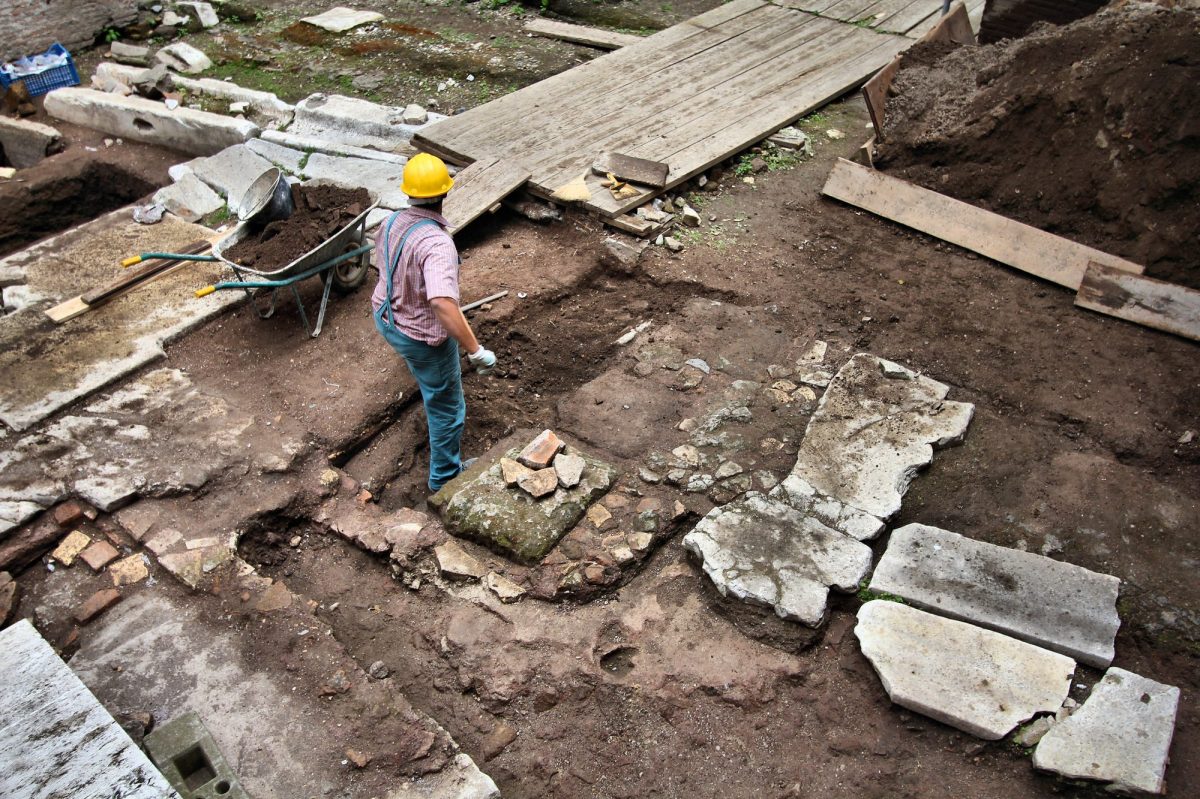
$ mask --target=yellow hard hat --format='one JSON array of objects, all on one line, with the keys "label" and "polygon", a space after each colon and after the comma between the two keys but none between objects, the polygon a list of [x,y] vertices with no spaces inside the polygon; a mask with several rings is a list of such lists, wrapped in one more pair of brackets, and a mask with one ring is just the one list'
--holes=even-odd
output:
[{"label": "yellow hard hat", "polygon": [[425,153],[419,153],[408,160],[404,168],[401,190],[407,195],[414,198],[431,198],[446,194],[454,184],[444,162],[435,156]]}]

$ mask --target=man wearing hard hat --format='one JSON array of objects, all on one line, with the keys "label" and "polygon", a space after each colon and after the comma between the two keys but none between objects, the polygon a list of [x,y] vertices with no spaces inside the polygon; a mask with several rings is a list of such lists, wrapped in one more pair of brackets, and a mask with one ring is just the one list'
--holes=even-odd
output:
[{"label": "man wearing hard hat", "polygon": [[447,228],[449,223],[441,214],[443,199],[454,184],[444,162],[423,152],[408,160],[403,172],[402,191],[408,196],[411,207],[391,215],[383,224],[375,245],[375,262],[380,276],[371,298],[377,330],[403,358],[421,390],[429,430],[430,460],[428,487],[434,492],[462,471],[461,438],[466,416],[459,357],[460,346],[476,369],[491,369],[497,357],[479,343],[459,307],[459,255]]}]

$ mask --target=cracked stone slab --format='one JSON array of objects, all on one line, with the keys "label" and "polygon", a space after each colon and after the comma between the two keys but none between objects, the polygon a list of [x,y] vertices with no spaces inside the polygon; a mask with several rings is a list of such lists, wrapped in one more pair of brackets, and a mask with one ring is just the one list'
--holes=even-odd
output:
[{"label": "cracked stone slab", "polygon": [[[288,129],[287,134],[316,137],[347,146],[370,148],[393,153],[409,151],[412,136],[423,126],[404,123],[404,108],[381,105],[357,98],[339,95],[318,94],[309,95],[295,106],[293,123]],[[443,119],[444,115],[429,113],[427,124]]]},{"label": "cracked stone slab", "polygon": [[977,624],[1069,656],[1094,667],[1107,668],[1114,656],[1115,639],[1120,623],[1116,605],[1120,579],[1036,554],[980,542],[940,528],[912,523],[895,530],[870,582],[870,589],[896,595],[917,606],[945,616]]},{"label": "cracked stone slab", "polygon": [[1051,771],[1069,778],[1083,778],[1111,783],[1108,789],[1124,793],[1143,792],[1153,794],[1165,794],[1165,773],[1180,697],[1179,689],[1115,667],[1109,669],[1080,708],[1064,720],[1054,725],[1038,744],[1032,757],[1035,768]]},{"label": "cracked stone slab", "polygon": [[892,702],[986,740],[998,740],[1036,713],[1057,711],[1067,697],[1076,663],[1070,658],[974,625],[937,616],[896,602],[873,600],[860,607],[855,632],[864,655],[870,660]]},{"label": "cracked stone slab", "polygon": [[783,501],[805,514],[813,516],[822,523],[859,541],[873,540],[885,527],[884,521],[870,514],[847,505],[820,492],[802,478],[792,475],[771,490],[769,496]]},{"label": "cracked stone slab", "polygon": [[735,502],[711,510],[683,540],[683,546],[701,559],[703,568],[721,594],[769,606],[782,618],[796,620],[815,627],[825,620],[829,587],[852,591],[869,570],[873,553],[867,546],[779,500],[751,492]]},{"label": "cracked stone slab", "polygon": [[189,172],[226,199],[231,212],[236,214],[241,207],[241,202],[246,191],[257,178],[272,167],[272,163],[244,144],[238,144],[227,148],[211,156],[199,158],[172,167],[168,170],[174,180],[181,181]]},{"label": "cracked stone slab", "polygon": [[330,9],[318,15],[302,18],[301,21],[333,33],[342,33],[359,26],[384,19],[383,15],[377,12],[365,11],[339,6]]},{"label": "cracked stone slab", "polygon": [[[579,484],[569,489],[558,486],[551,495],[537,499],[507,484],[498,458],[485,469],[474,467],[448,483],[428,500],[430,506],[438,510],[448,531],[456,535],[473,540],[526,563],[536,562],[546,555],[565,533],[577,524],[592,503],[610,489],[618,474],[610,464],[577,452],[586,463]],[[503,454],[515,461],[521,448],[513,448]]]},{"label": "cracked stone slab", "polygon": [[816,491],[885,521],[899,511],[902,497],[916,473],[931,462],[933,450],[962,440],[973,414],[974,405],[946,400],[948,386],[877,356],[861,353],[852,357],[829,384],[810,420],[792,474],[808,482]]}]

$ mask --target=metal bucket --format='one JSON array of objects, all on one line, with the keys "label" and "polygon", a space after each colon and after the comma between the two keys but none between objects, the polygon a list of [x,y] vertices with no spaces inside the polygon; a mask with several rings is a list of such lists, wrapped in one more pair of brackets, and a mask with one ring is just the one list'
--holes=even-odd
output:
[{"label": "metal bucket", "polygon": [[290,186],[279,169],[272,167],[259,176],[246,191],[242,198],[238,215],[239,220],[257,225],[265,225],[270,222],[289,218],[295,209]]}]

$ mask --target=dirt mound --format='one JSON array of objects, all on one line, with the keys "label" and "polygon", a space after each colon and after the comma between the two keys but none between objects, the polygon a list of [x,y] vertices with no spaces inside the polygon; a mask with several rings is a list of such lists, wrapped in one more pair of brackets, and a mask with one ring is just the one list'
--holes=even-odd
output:
[{"label": "dirt mound", "polygon": [[1149,275],[1200,288],[1200,114],[1200,13],[1133,2],[1062,27],[1045,27],[1024,38],[985,46],[916,45],[905,57],[886,110],[886,140],[879,148],[878,166],[892,174],[1068,238],[1144,264]]},{"label": "dirt mound", "polygon": [[285,266],[304,255],[350,222],[370,205],[370,196],[365,189],[348,190],[332,186],[295,186],[291,189],[296,210],[288,219],[268,224],[258,235],[248,237],[224,253],[225,257],[236,263],[264,271],[271,271]]}]

